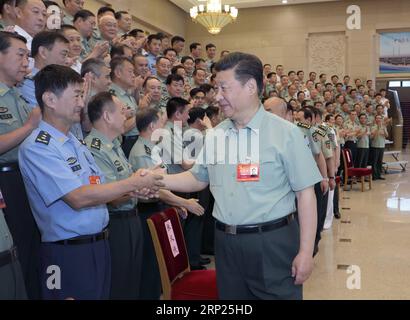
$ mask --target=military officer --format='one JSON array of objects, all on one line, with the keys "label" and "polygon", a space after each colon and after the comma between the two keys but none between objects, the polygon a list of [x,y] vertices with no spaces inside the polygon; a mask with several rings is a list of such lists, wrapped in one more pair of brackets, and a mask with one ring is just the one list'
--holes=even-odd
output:
[{"label": "military officer", "polygon": [[349,119],[345,121],[344,126],[346,130],[345,144],[345,148],[346,148],[350,149],[352,153],[353,163],[355,163],[357,155],[357,136],[360,131],[360,126],[356,123],[357,113],[354,109],[350,111]]},{"label": "military officer", "polygon": [[375,115],[375,124],[371,128],[371,154],[373,173],[373,180],[385,180],[385,178],[381,176],[384,151],[385,145],[385,141],[388,135],[387,129],[384,123],[383,124],[383,119],[382,115]]},{"label": "military officer", "polygon": [[125,133],[123,137],[122,147],[127,158],[132,147],[138,138],[138,131],[135,125],[135,115],[138,108],[136,101],[132,94],[130,92],[135,89],[135,81],[134,66],[131,60],[123,57],[119,57],[112,60],[110,64],[111,66],[111,78],[112,82],[111,87],[111,93],[115,94],[127,108],[126,117],[127,115],[127,121],[125,125]]},{"label": "military officer", "polygon": [[[30,203],[42,236],[40,273],[43,299],[105,299],[109,297],[111,270],[111,262],[107,227],[109,215],[105,204],[148,187],[147,195],[154,195],[162,185],[159,176],[146,171],[142,171],[120,181],[105,183],[105,178],[87,147],[69,132],[69,128],[80,120],[84,102],[82,97],[83,91],[83,78],[68,66],[50,65],[39,71],[35,79],[36,95],[43,117],[38,129],[34,130],[21,146],[19,152],[19,162]],[[50,276],[50,270],[56,273]]]},{"label": "military officer", "polygon": [[365,113],[361,113],[359,116],[360,126],[359,124],[360,130],[360,131],[358,135],[357,148],[357,157],[355,165],[355,167],[360,168],[366,168],[368,163],[369,153],[369,144],[370,128],[367,123],[368,123],[367,117]]},{"label": "military officer", "polygon": [[[136,198],[127,195],[108,204],[110,219],[109,228],[110,236],[109,240],[111,252],[112,270],[110,299],[139,299],[139,291],[141,278],[142,252],[143,245],[141,223],[137,213]],[[102,92],[93,97],[88,105],[88,114],[93,127],[90,133],[85,140],[88,148],[93,155],[98,166],[102,170],[106,182],[120,181],[128,178],[134,173],[121,147],[118,137],[124,133],[126,120],[124,107],[120,100],[108,92]]]},{"label": "military officer", "polygon": [[[323,180],[299,129],[289,122],[267,113],[261,105],[259,97],[263,89],[263,70],[262,63],[256,56],[236,52],[223,57],[215,66],[218,91],[216,98],[227,119],[215,128],[215,135],[207,132],[203,155],[214,155],[200,163],[204,157],[200,155],[194,168],[187,172],[163,177],[168,189],[185,192],[204,189],[209,183],[211,191],[215,198],[214,215],[216,219],[215,254],[218,292],[221,299],[302,299],[302,284],[310,276],[313,266],[313,251],[316,226],[316,204],[313,185]],[[216,153],[207,150],[209,139],[213,140],[217,137],[228,146]],[[239,136],[245,146],[236,152],[232,149],[238,142]],[[298,201],[298,214],[299,224],[294,220],[296,197]],[[259,153],[251,145],[259,142]],[[251,171],[256,168],[258,174],[251,177]],[[306,171],[306,166],[313,169]]]},{"label": "military officer", "polygon": [[20,260],[25,281],[28,297],[34,299],[40,299],[38,276],[39,233],[32,215],[24,188],[23,182],[18,164],[18,151],[20,143],[37,127],[42,115],[37,107],[31,113],[26,103],[22,98],[15,84],[22,81],[27,72],[28,62],[28,51],[26,47],[26,39],[13,33],[5,32],[0,32],[0,135],[4,143],[5,148],[0,153],[0,186],[7,206],[3,211],[9,228],[19,252]]},{"label": "military officer", "polygon": [[[199,205],[196,199],[187,199],[177,196],[166,190],[160,190],[160,202],[158,199],[142,200],[138,201],[138,209],[142,224],[144,243],[143,255],[144,259],[140,291],[140,299],[159,299],[161,292],[161,287],[159,271],[154,248],[146,220],[153,214],[161,211],[166,206],[164,203],[180,207],[201,216],[204,212],[203,208]],[[149,169],[159,165],[166,168],[167,166],[163,164],[160,155],[160,149],[156,148],[155,139],[155,131],[163,127],[157,110],[153,109],[143,109],[137,113],[136,122],[140,133],[140,137],[133,147],[130,154],[129,160],[134,171],[144,168]]]}]

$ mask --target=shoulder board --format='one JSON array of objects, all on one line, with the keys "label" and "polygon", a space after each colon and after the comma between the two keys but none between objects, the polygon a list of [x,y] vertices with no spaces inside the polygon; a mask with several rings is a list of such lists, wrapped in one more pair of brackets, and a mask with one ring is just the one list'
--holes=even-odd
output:
[{"label": "shoulder board", "polygon": [[44,131],[40,131],[35,141],[35,142],[40,143],[47,145],[49,144],[51,137],[52,136],[48,133]]},{"label": "shoulder board", "polygon": [[307,128],[305,129],[310,129],[311,127],[312,126],[304,123],[298,122],[297,125],[298,127]]},{"label": "shoulder board", "polygon": [[326,135],[326,132],[322,131],[324,130],[316,129],[316,131],[315,132],[323,137],[327,136]]},{"label": "shoulder board", "polygon": [[144,145],[144,148],[147,155],[151,156],[151,149],[146,145]]},{"label": "shoulder board", "polygon": [[320,124],[322,125],[318,125],[318,128],[322,130],[327,131],[328,127],[324,125]]},{"label": "shoulder board", "polygon": [[101,140],[98,138],[93,138],[91,145],[91,149],[92,148],[99,150],[100,150],[101,146]]}]

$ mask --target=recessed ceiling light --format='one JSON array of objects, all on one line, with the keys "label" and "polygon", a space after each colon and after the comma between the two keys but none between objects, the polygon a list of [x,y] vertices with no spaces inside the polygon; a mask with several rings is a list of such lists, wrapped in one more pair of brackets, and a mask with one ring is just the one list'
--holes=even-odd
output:
[{"label": "recessed ceiling light", "polygon": [[289,2],[286,0],[282,0],[282,4],[287,4]]}]

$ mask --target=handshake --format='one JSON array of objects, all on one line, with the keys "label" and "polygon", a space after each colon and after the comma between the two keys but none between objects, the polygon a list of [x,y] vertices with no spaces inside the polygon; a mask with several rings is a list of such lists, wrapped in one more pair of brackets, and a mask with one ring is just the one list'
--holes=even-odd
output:
[{"label": "handshake", "polygon": [[130,194],[131,196],[146,199],[158,198],[160,189],[165,187],[165,185],[162,181],[163,179],[163,175],[166,173],[165,170],[158,167],[156,167],[152,169],[140,169],[133,173],[133,174],[129,179],[133,187],[134,192],[133,190]]}]

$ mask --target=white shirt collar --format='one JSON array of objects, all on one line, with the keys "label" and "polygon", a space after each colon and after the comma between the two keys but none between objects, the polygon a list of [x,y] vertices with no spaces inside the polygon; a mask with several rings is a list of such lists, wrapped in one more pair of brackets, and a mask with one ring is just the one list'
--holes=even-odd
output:
[{"label": "white shirt collar", "polygon": [[27,33],[24,29],[17,25],[15,25],[14,30],[17,33],[25,38],[26,38],[27,42],[26,45],[28,50],[31,51],[31,46],[33,38],[30,34]]}]

